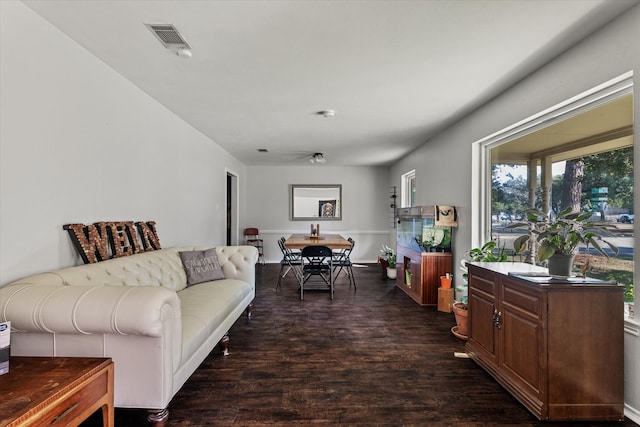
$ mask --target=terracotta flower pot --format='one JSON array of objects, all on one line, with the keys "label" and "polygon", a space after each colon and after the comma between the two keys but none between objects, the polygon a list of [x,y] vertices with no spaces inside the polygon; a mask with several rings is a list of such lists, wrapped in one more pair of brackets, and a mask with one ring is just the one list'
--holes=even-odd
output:
[{"label": "terracotta flower pot", "polygon": [[446,289],[451,289],[452,277],[440,276],[440,282],[441,288]]},{"label": "terracotta flower pot", "polygon": [[465,305],[461,303],[454,303],[452,307],[453,309],[456,320],[458,334],[467,337],[468,335],[468,310],[461,307],[465,307]]}]

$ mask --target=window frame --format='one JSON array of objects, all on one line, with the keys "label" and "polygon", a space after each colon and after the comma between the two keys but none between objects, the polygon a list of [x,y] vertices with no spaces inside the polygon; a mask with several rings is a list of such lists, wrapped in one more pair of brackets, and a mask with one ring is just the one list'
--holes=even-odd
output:
[{"label": "window frame", "polygon": [[[633,93],[633,72],[629,71],[604,83],[500,130],[477,141],[472,144],[471,216],[471,247],[478,247],[491,236],[491,149],[527,134],[534,132],[611,101]],[[640,337],[640,316],[636,313],[635,318],[625,318],[625,331]],[[638,283],[639,269],[635,259],[634,250],[634,284]],[[634,309],[638,307],[637,291],[634,302]],[[634,172],[634,181],[638,182],[638,174]],[[634,224],[634,235],[637,230]]]},{"label": "window frame", "polygon": [[410,207],[415,206],[416,201],[415,199],[416,177],[416,173],[415,169],[414,169],[406,173],[401,176],[401,207]]}]

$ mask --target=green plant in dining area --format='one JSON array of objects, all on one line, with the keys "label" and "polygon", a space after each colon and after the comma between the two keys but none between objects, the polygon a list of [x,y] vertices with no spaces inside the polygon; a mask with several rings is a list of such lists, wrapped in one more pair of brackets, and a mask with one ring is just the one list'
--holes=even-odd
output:
[{"label": "green plant in dining area", "polygon": [[384,258],[387,262],[389,267],[394,268],[396,267],[396,255],[394,250],[386,245],[383,244],[380,252],[383,254]]},{"label": "green plant in dining area", "polygon": [[383,258],[387,265],[386,269],[387,277],[390,279],[394,279],[397,277],[396,262],[396,254],[394,250],[386,245],[383,244],[380,252],[383,254]]}]

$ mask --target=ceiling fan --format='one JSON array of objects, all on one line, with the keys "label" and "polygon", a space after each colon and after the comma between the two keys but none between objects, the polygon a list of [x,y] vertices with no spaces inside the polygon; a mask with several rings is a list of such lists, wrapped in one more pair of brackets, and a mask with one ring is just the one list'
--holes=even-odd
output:
[{"label": "ceiling fan", "polygon": [[280,153],[270,150],[266,152],[272,153],[278,156],[283,160],[288,163],[289,162],[293,163],[308,162],[315,165],[322,165],[326,163],[327,159],[323,152],[308,152],[304,151]]},{"label": "ceiling fan", "polygon": [[314,164],[315,163],[322,164],[326,163],[326,159],[323,154],[318,152],[319,153],[314,153],[309,160],[311,162],[310,163]]}]

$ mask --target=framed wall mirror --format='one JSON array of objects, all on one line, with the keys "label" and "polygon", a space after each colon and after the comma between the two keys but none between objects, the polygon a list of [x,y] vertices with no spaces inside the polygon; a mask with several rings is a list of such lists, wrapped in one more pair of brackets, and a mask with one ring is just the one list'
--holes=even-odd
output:
[{"label": "framed wall mirror", "polygon": [[342,188],[341,184],[314,185],[306,185],[292,184],[289,189],[290,211],[290,220],[298,220],[302,221],[315,220],[342,220],[341,210],[342,198],[341,199]]}]

